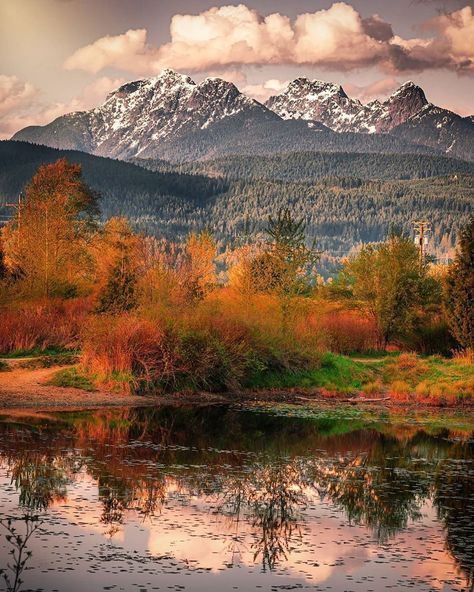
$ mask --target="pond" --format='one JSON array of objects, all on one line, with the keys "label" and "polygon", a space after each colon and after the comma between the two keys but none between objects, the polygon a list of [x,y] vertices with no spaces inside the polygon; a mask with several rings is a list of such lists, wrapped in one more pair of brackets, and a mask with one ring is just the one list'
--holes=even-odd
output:
[{"label": "pond", "polygon": [[379,592],[384,590],[447,591],[474,590],[474,423],[461,417],[373,415],[350,408],[333,411],[287,406],[190,405],[149,408],[0,414],[0,589],[69,592],[179,590],[205,591],[298,590]]}]

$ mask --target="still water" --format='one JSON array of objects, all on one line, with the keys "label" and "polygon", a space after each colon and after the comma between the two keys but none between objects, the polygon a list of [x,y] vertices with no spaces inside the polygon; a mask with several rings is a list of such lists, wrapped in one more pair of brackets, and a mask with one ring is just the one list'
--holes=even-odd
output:
[{"label": "still water", "polygon": [[0,570],[0,590],[38,590],[64,592],[182,590],[218,592],[235,590],[406,591],[473,591],[474,556],[474,422],[436,416],[402,418],[391,415],[376,417],[351,409],[332,412],[317,409],[308,414],[292,407],[240,409],[229,406],[185,406],[175,407],[0,415]]}]

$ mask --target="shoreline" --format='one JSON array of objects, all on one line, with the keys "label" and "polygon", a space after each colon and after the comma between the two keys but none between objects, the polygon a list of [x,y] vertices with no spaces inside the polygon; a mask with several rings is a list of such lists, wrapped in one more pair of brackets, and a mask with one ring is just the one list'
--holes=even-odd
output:
[{"label": "shoreline", "polygon": [[[445,412],[462,411],[470,414],[474,412],[474,404],[443,405],[434,405],[413,401],[409,402],[396,400],[377,400],[358,398],[348,399],[346,394],[329,398],[309,389],[256,390],[230,393],[211,393],[207,392],[185,393],[180,392],[155,395],[136,395],[120,394],[101,391],[91,392],[71,388],[51,387],[50,393],[35,395],[30,393],[17,395],[3,392],[0,384],[0,413],[14,411],[66,411],[94,409],[109,409],[121,407],[159,407],[165,405],[236,405],[250,403],[280,403],[304,407],[317,406],[327,408],[350,407],[362,409],[371,409],[404,411],[424,411]],[[65,392],[58,397],[58,388]]]},{"label": "shoreline", "polygon": [[187,391],[166,394],[146,395],[135,395],[104,390],[88,391],[79,388],[56,386],[47,383],[62,366],[53,366],[49,368],[29,369],[18,367],[6,372],[0,372],[0,410],[58,410],[91,409],[121,407],[144,407],[177,404],[240,404],[256,402],[263,403],[283,403],[302,406],[318,405],[324,407],[353,406],[357,408],[393,409],[420,410],[462,410],[466,412],[474,412],[474,402],[466,401],[443,405],[414,400],[410,401],[390,398],[382,393],[364,397],[362,392],[352,395],[345,393],[328,393],[316,387],[260,388],[249,389],[233,392],[213,393],[202,391],[195,392]]}]

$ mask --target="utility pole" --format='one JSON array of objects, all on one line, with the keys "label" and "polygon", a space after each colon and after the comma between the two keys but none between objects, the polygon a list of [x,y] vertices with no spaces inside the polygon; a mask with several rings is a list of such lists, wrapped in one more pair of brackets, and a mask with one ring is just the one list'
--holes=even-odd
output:
[{"label": "utility pole", "polygon": [[419,247],[419,251],[420,271],[423,267],[425,262],[426,254],[426,247],[428,243],[428,235],[431,229],[431,225],[428,221],[424,220],[415,220],[413,224],[415,231],[415,236],[414,243]]}]

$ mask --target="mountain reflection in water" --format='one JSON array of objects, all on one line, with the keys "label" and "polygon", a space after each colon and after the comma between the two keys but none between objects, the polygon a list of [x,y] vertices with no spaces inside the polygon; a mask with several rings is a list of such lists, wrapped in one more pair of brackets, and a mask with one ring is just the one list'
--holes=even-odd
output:
[{"label": "mountain reflection in water", "polygon": [[[388,419],[366,422],[339,414],[306,420],[220,406],[173,407],[3,416],[0,431],[0,568],[9,579],[6,590],[199,590],[307,589],[320,590],[474,590],[474,442],[470,433],[460,434],[444,429]],[[33,523],[38,526],[25,545],[24,583],[13,588],[15,566],[7,564],[12,545],[5,526],[7,519],[19,533]]]}]

